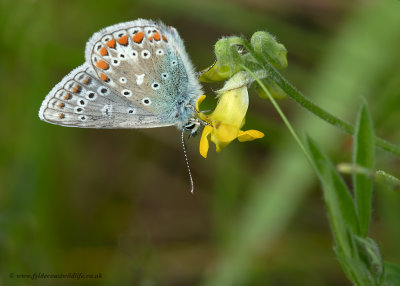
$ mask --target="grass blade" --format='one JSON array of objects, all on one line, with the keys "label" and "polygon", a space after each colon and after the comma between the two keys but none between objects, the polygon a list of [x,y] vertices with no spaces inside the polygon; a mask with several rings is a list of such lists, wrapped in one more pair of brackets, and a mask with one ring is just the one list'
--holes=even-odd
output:
[{"label": "grass blade", "polygon": [[324,196],[328,209],[329,217],[334,234],[337,240],[338,239],[345,234],[347,226],[351,227],[354,233],[358,233],[358,226],[356,213],[353,201],[349,190],[339,174],[337,172],[335,167],[328,158],[317,146],[311,138],[307,138],[308,150],[313,160],[319,177],[323,186]]}]

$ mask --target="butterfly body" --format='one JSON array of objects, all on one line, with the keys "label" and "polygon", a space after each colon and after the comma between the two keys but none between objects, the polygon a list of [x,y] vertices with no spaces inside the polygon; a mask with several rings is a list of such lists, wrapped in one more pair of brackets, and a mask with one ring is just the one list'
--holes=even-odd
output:
[{"label": "butterfly body", "polygon": [[195,75],[194,69],[186,52],[181,38],[175,29],[153,21],[139,19],[134,21],[119,24],[108,27],[94,34],[87,44],[85,52],[85,63],[67,75],[52,89],[43,102],[39,112],[40,119],[50,123],[64,126],[90,128],[149,128],[175,125],[178,129],[183,130],[195,121],[195,103],[202,93],[201,87]]}]

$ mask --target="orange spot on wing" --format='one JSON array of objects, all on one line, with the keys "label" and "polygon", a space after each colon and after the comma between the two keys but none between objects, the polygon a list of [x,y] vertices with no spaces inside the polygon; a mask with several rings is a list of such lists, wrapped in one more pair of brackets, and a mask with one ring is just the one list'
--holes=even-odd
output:
[{"label": "orange spot on wing", "polygon": [[101,56],[107,56],[108,55],[108,51],[107,51],[106,47],[103,46],[100,50],[99,52]]},{"label": "orange spot on wing", "polygon": [[153,40],[153,36],[151,36],[148,38],[151,43]]},{"label": "orange spot on wing", "polygon": [[70,100],[72,97],[73,96],[69,93],[68,93],[64,96],[64,100]]},{"label": "orange spot on wing", "polygon": [[162,39],[166,42],[168,42],[167,38],[163,35],[162,34]]},{"label": "orange spot on wing", "polygon": [[136,43],[141,43],[143,39],[144,36],[143,32],[138,32],[140,33],[135,34],[132,39],[134,39],[132,40]]},{"label": "orange spot on wing", "polygon": [[96,64],[97,67],[101,69],[106,70],[110,67],[109,66],[105,61],[101,60],[99,60]]},{"label": "orange spot on wing", "polygon": [[115,39],[112,39],[106,43],[108,47],[113,48],[115,48],[116,43]]},{"label": "orange spot on wing", "polygon": [[109,80],[109,79],[104,73],[100,73],[100,77],[103,81],[108,82]]},{"label": "orange spot on wing", "polygon": [[60,108],[64,108],[65,106],[65,104],[61,102],[56,105]]},{"label": "orange spot on wing", "polygon": [[154,40],[159,41],[161,38],[160,34],[157,32],[153,35]]},{"label": "orange spot on wing", "polygon": [[74,93],[79,93],[81,90],[81,86],[77,85],[75,85],[72,89],[71,91]]},{"label": "orange spot on wing", "polygon": [[90,77],[86,77],[82,82],[85,84],[90,84],[91,82],[91,78]]},{"label": "orange spot on wing", "polygon": [[58,115],[59,119],[64,119],[65,117],[66,116],[62,113],[61,113],[59,114]]},{"label": "orange spot on wing", "polygon": [[117,40],[119,44],[126,46],[128,43],[128,36],[126,35],[122,37]]}]

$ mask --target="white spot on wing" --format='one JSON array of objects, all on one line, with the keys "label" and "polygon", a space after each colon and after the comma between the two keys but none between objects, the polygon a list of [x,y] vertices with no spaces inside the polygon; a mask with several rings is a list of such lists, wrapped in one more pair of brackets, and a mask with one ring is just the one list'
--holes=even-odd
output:
[{"label": "white spot on wing", "polygon": [[143,83],[145,74],[140,74],[142,75],[136,75],[137,79],[136,80],[137,85],[141,85]]},{"label": "white spot on wing", "polygon": [[110,94],[110,89],[108,87],[104,86],[100,86],[97,90],[97,93],[102,95],[105,96],[109,94]]},{"label": "white spot on wing", "polygon": [[152,85],[152,89],[155,90],[159,89],[160,88],[160,84],[158,82],[154,82]]},{"label": "white spot on wing", "polygon": [[74,108],[74,112],[77,113],[82,113],[84,110],[84,108],[79,106],[77,106]]},{"label": "white spot on wing", "polygon": [[102,109],[101,110],[103,116],[107,117],[111,117],[112,113],[112,105],[104,105]]},{"label": "white spot on wing", "polygon": [[143,59],[147,59],[151,57],[151,55],[149,51],[145,49],[146,50],[142,50],[141,55]]},{"label": "white spot on wing", "polygon": [[81,115],[80,117],[79,115],[79,120],[83,122],[87,120],[87,117],[85,115]]},{"label": "white spot on wing", "polygon": [[131,97],[132,95],[132,91],[128,89],[123,89],[121,92],[122,95],[126,97]]},{"label": "white spot on wing", "polygon": [[150,98],[147,97],[142,99],[142,104],[146,106],[152,105],[150,104],[152,103],[150,99]]},{"label": "white spot on wing", "polygon": [[87,105],[88,101],[87,103],[87,100],[80,98],[78,98],[77,103],[79,106],[83,106],[83,107]]}]

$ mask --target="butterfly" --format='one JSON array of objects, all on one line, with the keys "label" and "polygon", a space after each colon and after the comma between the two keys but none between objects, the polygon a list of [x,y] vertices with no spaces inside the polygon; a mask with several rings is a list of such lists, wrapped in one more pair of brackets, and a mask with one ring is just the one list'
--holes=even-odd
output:
[{"label": "butterfly", "polygon": [[203,93],[192,64],[187,54],[182,40],[175,28],[167,26],[161,22],[142,19],[118,24],[107,27],[94,34],[86,44],[85,55],[85,62],[65,76],[48,94],[43,101],[39,111],[39,118],[45,122],[70,127],[119,129],[124,128],[151,128],[169,126],[175,126],[182,131],[182,143],[191,182],[191,192],[193,192],[193,182],[186,153],[186,149],[183,139],[184,131],[194,135],[203,123],[196,115],[195,105],[197,100]]},{"label": "butterfly", "polygon": [[203,93],[192,64],[187,54],[182,40],[175,28],[167,26],[161,22],[142,19],[118,24],[107,27],[94,34],[86,44],[84,64],[76,68],[62,79],[49,93],[45,98],[39,110],[39,118],[45,122],[69,127],[117,129],[122,128],[149,128],[169,126],[175,125],[179,130],[186,131],[194,134],[201,125],[195,115],[196,111],[194,107],[197,100]]}]

